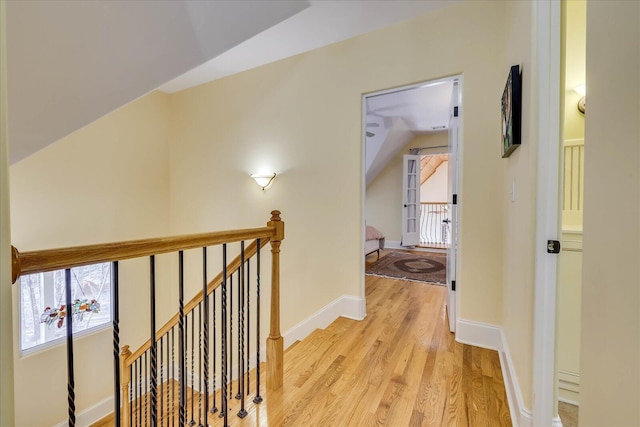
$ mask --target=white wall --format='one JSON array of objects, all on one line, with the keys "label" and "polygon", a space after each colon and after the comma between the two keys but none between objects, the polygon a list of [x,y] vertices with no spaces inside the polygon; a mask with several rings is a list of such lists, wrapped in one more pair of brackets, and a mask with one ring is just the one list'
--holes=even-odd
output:
[{"label": "white wall", "polygon": [[587,5],[586,83],[589,91],[586,117],[585,144],[588,148],[585,158],[585,186],[582,308],[580,425],[584,427],[609,426],[640,426],[640,297],[640,220],[640,78],[640,3],[623,1],[596,2],[590,1]]},{"label": "white wall", "polygon": [[[168,235],[169,225],[168,156],[167,125],[169,114],[166,94],[156,92],[128,105],[10,167],[12,234],[13,244],[21,251],[162,236]],[[49,425],[66,419],[66,354],[64,345],[25,357],[19,355],[20,344],[17,327],[15,329],[14,344],[16,424],[23,426]],[[76,407],[78,413],[112,395],[113,391],[111,330],[106,330],[75,340]],[[145,259],[121,262],[121,343],[137,348],[148,334],[148,264]],[[164,283],[158,283],[160,325],[167,316],[162,304],[172,295]],[[18,288],[14,286],[14,308],[18,302]],[[14,310],[13,324],[18,324],[18,310]],[[167,269],[164,274],[158,273],[158,277],[167,277]],[[33,410],[34,402],[38,402],[37,410]]]},{"label": "white wall", "polygon": [[0,425],[7,426],[14,425],[13,360],[12,315],[11,254],[9,186],[7,124],[7,85],[5,1],[1,0],[0,5],[0,317]]}]

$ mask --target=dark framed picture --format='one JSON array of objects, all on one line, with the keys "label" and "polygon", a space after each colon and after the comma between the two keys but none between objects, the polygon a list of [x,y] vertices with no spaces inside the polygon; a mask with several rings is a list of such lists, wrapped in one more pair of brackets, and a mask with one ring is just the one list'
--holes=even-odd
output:
[{"label": "dark framed picture", "polygon": [[521,127],[522,83],[519,64],[511,67],[507,81],[502,96],[501,120],[502,132],[502,158],[509,157],[514,150],[521,145]]}]

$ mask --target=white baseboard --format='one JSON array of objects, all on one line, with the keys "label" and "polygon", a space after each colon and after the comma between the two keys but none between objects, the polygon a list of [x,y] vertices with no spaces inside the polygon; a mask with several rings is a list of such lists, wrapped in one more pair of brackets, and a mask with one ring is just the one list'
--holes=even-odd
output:
[{"label": "white baseboard", "polygon": [[503,342],[501,329],[499,326],[462,319],[459,319],[456,323],[456,341],[475,346],[500,351],[503,349]]},{"label": "white baseboard", "polygon": [[395,241],[385,240],[385,249],[406,249],[406,248],[402,246],[400,241]]},{"label": "white baseboard", "polygon": [[420,247],[418,246],[414,247],[410,247],[402,246],[400,241],[392,241],[386,240],[384,249],[391,249],[402,250],[422,252],[441,253],[448,253],[447,249],[437,249]]},{"label": "white baseboard", "polygon": [[[523,398],[509,350],[508,344],[501,327],[489,324],[460,319],[456,324],[456,341],[467,344],[498,351],[512,422],[514,427],[533,427],[533,413],[525,407],[523,402]],[[556,424],[556,418],[552,427],[560,427],[562,426],[558,417]]]},{"label": "white baseboard", "polygon": [[286,331],[283,335],[285,349],[295,342],[305,338],[316,329],[324,329],[339,317],[344,317],[356,320],[363,320],[366,316],[364,299],[354,296],[344,295],[325,306],[301,322]]},{"label": "white baseboard", "polygon": [[[108,397],[108,398],[76,414],[76,425],[80,427],[84,426],[88,426],[105,417],[113,412],[114,404],[113,397]],[[68,425],[68,421],[66,420],[54,425],[54,427],[65,427]]]},{"label": "white baseboard", "polygon": [[563,427],[563,425],[559,416],[557,416],[552,419],[552,427]]}]

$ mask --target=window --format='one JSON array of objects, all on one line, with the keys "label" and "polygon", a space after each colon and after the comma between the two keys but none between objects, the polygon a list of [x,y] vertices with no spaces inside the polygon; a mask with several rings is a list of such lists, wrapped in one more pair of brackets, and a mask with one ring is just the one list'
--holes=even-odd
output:
[{"label": "window", "polygon": [[[20,331],[21,351],[28,353],[46,346],[50,343],[62,340],[66,335],[66,312],[65,270],[27,275],[20,278]],[[74,334],[97,329],[111,322],[111,263],[104,263],[79,267],[71,269],[72,310],[73,316],[72,326]]]}]

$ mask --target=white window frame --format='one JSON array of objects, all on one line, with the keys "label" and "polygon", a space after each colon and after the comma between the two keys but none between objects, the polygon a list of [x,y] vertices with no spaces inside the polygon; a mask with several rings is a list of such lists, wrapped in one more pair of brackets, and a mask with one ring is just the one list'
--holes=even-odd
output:
[{"label": "white window frame", "polygon": [[[62,345],[65,341],[67,336],[66,331],[66,326],[63,326],[64,334],[56,338],[52,338],[56,325],[49,327],[42,322],[35,326],[40,328],[41,333],[44,337],[44,342],[28,348],[23,348],[23,292],[21,278],[18,282],[19,289],[18,294],[18,300],[19,308],[18,313],[20,356],[26,356],[41,352]],[[104,263],[109,265],[110,286],[108,294],[108,301],[99,301],[101,304],[101,311],[108,311],[108,319],[101,323],[73,333],[74,338],[80,338],[95,334],[106,329],[111,328],[113,319],[112,301],[113,271],[113,263]],[[65,270],[59,270],[55,271],[35,274],[41,275],[40,286],[40,294],[42,299],[49,302],[54,300],[54,275]],[[56,304],[40,301],[41,306],[50,306],[53,308]]]}]

